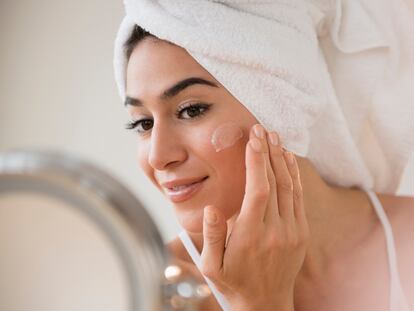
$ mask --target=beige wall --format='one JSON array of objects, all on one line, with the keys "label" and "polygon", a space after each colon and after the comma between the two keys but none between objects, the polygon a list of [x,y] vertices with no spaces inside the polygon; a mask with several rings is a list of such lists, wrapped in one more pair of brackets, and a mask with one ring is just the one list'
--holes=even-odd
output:
[{"label": "beige wall", "polygon": [[[47,147],[65,150],[78,154],[105,168],[123,180],[150,207],[150,211],[166,239],[172,238],[178,229],[170,204],[154,189],[136,167],[135,155],[135,144],[132,134],[123,129],[127,116],[123,109],[116,90],[112,67],[113,41],[123,14],[122,0],[75,0],[71,1],[57,0],[0,0],[0,36],[1,40],[0,59],[0,150],[18,147]],[[414,161],[412,161],[399,193],[414,195]]]}]

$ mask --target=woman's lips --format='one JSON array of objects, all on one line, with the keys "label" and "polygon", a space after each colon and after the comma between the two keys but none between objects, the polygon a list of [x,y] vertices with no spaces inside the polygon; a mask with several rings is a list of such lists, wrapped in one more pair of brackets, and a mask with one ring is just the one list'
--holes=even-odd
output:
[{"label": "woman's lips", "polygon": [[189,199],[197,193],[202,187],[204,183],[204,181],[209,177],[204,178],[198,182],[178,187],[174,189],[170,188],[166,188],[166,192],[170,199],[172,201],[175,203],[182,202]]}]

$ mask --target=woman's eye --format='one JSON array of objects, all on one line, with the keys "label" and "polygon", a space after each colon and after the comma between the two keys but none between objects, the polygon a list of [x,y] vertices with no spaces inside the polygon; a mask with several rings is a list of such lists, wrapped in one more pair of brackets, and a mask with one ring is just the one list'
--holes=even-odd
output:
[{"label": "woman's eye", "polygon": [[144,133],[152,128],[153,124],[153,120],[149,119],[141,119],[143,120],[132,121],[127,123],[125,127],[125,128],[130,130],[134,130],[139,133]]},{"label": "woman's eye", "polygon": [[202,115],[209,109],[210,105],[208,104],[191,104],[186,107],[182,108],[179,109],[177,113],[177,117],[185,119],[191,119],[196,118]]},{"label": "woman's eye", "polygon": [[[175,113],[178,118],[183,119],[194,119],[202,116],[210,108],[211,104],[204,104],[198,103],[196,104],[190,104],[185,107],[180,107],[176,113]],[[124,127],[129,130],[134,130],[140,134],[144,134],[148,131],[153,127],[153,119],[143,119],[129,122]]]}]

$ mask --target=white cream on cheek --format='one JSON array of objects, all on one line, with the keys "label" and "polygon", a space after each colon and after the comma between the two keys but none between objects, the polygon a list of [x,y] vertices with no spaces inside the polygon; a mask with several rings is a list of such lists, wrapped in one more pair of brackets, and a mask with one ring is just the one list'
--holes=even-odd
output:
[{"label": "white cream on cheek", "polygon": [[237,141],[243,137],[243,132],[241,128],[235,123],[226,123],[216,128],[212,135],[211,139],[211,143],[217,152],[230,147],[234,145]]}]

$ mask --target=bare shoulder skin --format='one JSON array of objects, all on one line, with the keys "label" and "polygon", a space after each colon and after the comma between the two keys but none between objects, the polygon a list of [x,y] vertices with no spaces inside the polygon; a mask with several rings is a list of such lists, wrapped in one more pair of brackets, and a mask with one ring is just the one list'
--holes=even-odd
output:
[{"label": "bare shoulder skin", "polygon": [[[309,311],[316,310],[320,311],[337,310],[366,310],[389,311],[389,267],[385,235],[383,227],[374,212],[375,226],[368,224],[350,225],[348,231],[350,237],[353,231],[365,231],[360,226],[369,228],[366,235],[345,252],[332,255],[333,260],[326,263],[326,268],[319,274],[313,275],[299,274],[295,289],[295,311]],[[414,308],[414,271],[413,267],[414,257],[413,243],[414,237],[414,198],[383,194],[377,194],[383,206],[392,227],[397,255],[398,268],[402,286],[409,305]]]}]

